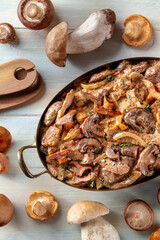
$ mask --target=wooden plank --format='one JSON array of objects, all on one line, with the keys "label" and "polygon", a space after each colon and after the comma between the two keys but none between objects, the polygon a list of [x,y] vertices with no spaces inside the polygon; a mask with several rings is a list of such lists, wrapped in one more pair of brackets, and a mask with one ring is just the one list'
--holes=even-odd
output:
[{"label": "wooden plank", "polygon": [[[68,21],[71,29],[73,29],[77,27],[93,12],[100,9],[109,8],[114,10],[117,16],[117,22],[120,27],[123,28],[123,22],[125,18],[129,15],[137,13],[143,15],[148,18],[151,22],[155,29],[160,29],[160,19],[159,15],[160,1],[153,1],[147,0],[143,1],[135,0],[134,2],[130,1],[122,0],[120,2],[117,0],[100,0],[102,1],[95,0],[89,1],[83,0],[79,1],[65,0],[60,0],[58,1],[54,0],[53,3],[55,7],[55,18],[51,26],[52,26],[62,21]],[[0,20],[2,22],[9,22],[16,27],[24,27],[19,20],[17,16],[17,7],[20,0],[10,0],[9,3],[5,0],[1,0],[1,6],[0,13],[1,11]]]},{"label": "wooden plank", "polygon": [[44,47],[45,41],[45,35],[42,35],[38,32],[34,32],[30,30],[18,29],[17,34],[19,38],[19,43],[16,42],[11,45],[0,45],[0,55],[1,53],[0,64],[16,58],[25,58],[30,60],[36,65],[36,69],[39,71],[43,78],[46,86],[45,94],[41,98],[37,98],[36,101],[32,100],[31,103],[33,104],[26,104],[21,107],[15,108],[12,110],[8,110],[2,111],[3,114],[12,115],[40,115],[48,104],[55,94],[61,90],[64,86],[77,77],[87,71],[98,66],[114,60],[131,57],[144,56],[148,56],[159,57],[160,55],[158,51],[156,50],[160,48],[160,41],[158,40],[160,37],[160,32],[156,31],[154,35],[146,45],[136,48],[127,46],[121,39],[122,30],[116,29],[115,33],[112,39],[105,43],[99,48],[94,51],[88,53],[76,55],[69,55],[67,61],[66,68],[61,68],[56,66],[50,62],[45,53]]},{"label": "wooden plank", "polygon": [[[128,236],[130,236],[129,240],[136,240],[134,239],[146,240],[151,232],[159,222],[160,217],[159,206],[156,196],[159,186],[159,178],[156,179],[144,184],[130,189],[108,192],[94,192],[81,190],[67,186],[60,182],[53,179],[47,174],[33,180],[26,177],[24,175],[20,169],[17,162],[16,151],[23,145],[27,145],[32,143],[38,121],[38,117],[24,117],[22,116],[14,118],[3,116],[0,121],[1,125],[8,128],[11,132],[13,137],[13,144],[7,155],[9,158],[11,168],[8,174],[4,176],[0,175],[0,185],[1,193],[5,194],[12,200],[15,207],[15,214],[11,223],[5,227],[1,229],[0,240],[7,239],[21,239],[23,233],[23,239],[27,240],[31,238],[35,240],[42,239],[57,239],[62,240],[65,235],[65,240],[69,240],[73,239],[80,240],[80,226],[68,225],[66,221],[66,215],[68,210],[71,205],[80,200],[93,200],[103,202],[110,210],[110,214],[104,217],[109,221],[118,229],[121,239],[128,240]],[[25,212],[24,207],[30,194],[37,190],[45,190],[54,194],[59,203],[59,210],[55,217],[46,223],[37,222],[29,219]],[[141,233],[131,230],[124,221],[123,214],[124,209],[127,202],[136,198],[142,199],[149,203],[154,210],[155,214],[153,227],[147,231]],[[25,160],[31,172],[35,173],[42,171],[42,165],[35,151],[27,150],[25,154]]]}]

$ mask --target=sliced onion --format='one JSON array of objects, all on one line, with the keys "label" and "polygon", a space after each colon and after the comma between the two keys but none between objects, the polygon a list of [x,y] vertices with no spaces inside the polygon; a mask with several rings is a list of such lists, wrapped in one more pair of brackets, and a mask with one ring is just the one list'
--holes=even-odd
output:
[{"label": "sliced onion", "polygon": [[113,189],[118,189],[126,187],[133,184],[135,181],[139,179],[141,175],[142,175],[140,171],[133,171],[129,177],[125,180],[118,183],[113,184],[110,188]]},{"label": "sliced onion", "polygon": [[116,140],[120,139],[124,137],[130,137],[134,139],[139,142],[141,146],[146,147],[147,145],[147,143],[141,138],[135,134],[130,132],[121,132],[117,133],[116,135],[114,135],[113,139]]},{"label": "sliced onion", "polygon": [[95,83],[89,84],[81,84],[81,86],[83,89],[87,89],[90,90],[98,88],[104,85],[106,85],[104,84],[108,81],[107,80],[103,80],[103,81]]}]

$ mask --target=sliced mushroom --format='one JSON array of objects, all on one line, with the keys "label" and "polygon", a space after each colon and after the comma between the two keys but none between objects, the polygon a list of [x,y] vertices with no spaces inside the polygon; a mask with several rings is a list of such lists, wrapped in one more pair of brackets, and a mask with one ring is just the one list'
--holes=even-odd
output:
[{"label": "sliced mushroom", "polygon": [[153,223],[153,211],[149,205],[145,202],[141,200],[134,200],[130,202],[126,205],[126,207],[124,211],[124,215],[126,222],[129,226],[130,227],[135,230],[139,231],[143,231],[148,229]]},{"label": "sliced mushroom", "polygon": [[160,63],[159,61],[155,64],[153,64],[155,65],[151,67],[146,70],[145,76],[146,80],[149,80],[150,81],[155,85],[160,82]]},{"label": "sliced mushroom", "polygon": [[11,25],[7,23],[0,23],[0,43],[4,44],[9,43],[10,43],[15,39],[16,35],[15,31],[12,25]]},{"label": "sliced mushroom", "polygon": [[152,113],[144,109],[140,108],[134,108],[132,109],[131,109],[126,113],[124,117],[124,121],[135,130],[141,133],[154,133],[155,131],[156,123]]},{"label": "sliced mushroom", "polygon": [[[116,145],[112,145],[111,148],[114,152],[118,153],[118,151],[121,155],[125,156],[129,156],[132,157],[136,159],[138,155],[139,151],[139,146],[134,145],[128,146],[124,146],[128,144],[123,143],[125,144]],[[107,156],[107,151],[106,154]]]},{"label": "sliced mushroom", "polygon": [[142,61],[138,63],[134,65],[133,64],[132,70],[136,72],[143,73],[147,70],[148,66],[148,62],[144,61]]},{"label": "sliced mushroom", "polygon": [[3,153],[7,152],[11,145],[12,141],[12,137],[10,132],[5,128],[1,126],[0,127],[0,152]]},{"label": "sliced mushroom", "polygon": [[119,160],[120,158],[120,156],[119,151],[115,151],[114,146],[115,145],[109,144],[107,147],[105,152],[107,157],[111,159],[113,159],[117,160],[115,159]]},{"label": "sliced mushroom", "polygon": [[94,114],[94,115],[88,117],[84,120],[83,125],[82,123],[80,127],[82,131],[82,133],[83,133],[85,137],[93,137],[95,135],[102,137],[106,136],[105,135],[105,134],[102,127],[97,123],[96,122],[98,119],[99,121],[99,116],[98,114]]},{"label": "sliced mushroom", "polygon": [[0,154],[0,174],[4,174],[8,172],[10,167],[8,159],[5,154],[1,153]]},{"label": "sliced mushroom", "polygon": [[46,157],[46,162],[48,163],[52,163],[52,160],[58,160],[56,161],[60,164],[64,163],[68,161],[67,157],[69,157],[69,155],[71,152],[71,150],[67,149],[65,150],[63,150],[59,152],[54,153]]},{"label": "sliced mushroom", "polygon": [[156,156],[160,151],[158,146],[157,145],[154,145],[147,147],[142,151],[140,155],[137,163],[137,167],[141,169],[140,170],[144,176],[150,176],[154,174],[154,170],[152,168],[156,160]]},{"label": "sliced mushroom", "polygon": [[109,9],[103,9],[105,10],[100,10],[91,14],[85,22],[79,27],[72,32],[68,34],[68,22],[63,22],[58,25],[51,30],[48,35],[46,39],[45,49],[48,57],[53,63],[59,66],[63,67],[65,66],[66,58],[67,54],[71,54],[88,52],[93,50],[101,46],[104,41],[111,38],[114,30],[114,26],[116,19],[115,13]]},{"label": "sliced mushroom", "polygon": [[92,172],[93,171],[93,167],[89,166],[84,166],[82,165],[76,161],[71,161],[70,164],[72,164],[76,167],[76,171],[74,172],[77,177],[82,177],[86,170],[87,172],[88,170]]},{"label": "sliced mushroom", "polygon": [[54,8],[52,2],[49,0],[21,0],[18,6],[17,12],[18,14],[18,16],[23,25],[28,28],[34,30],[39,30],[48,27],[52,20],[54,15]]},{"label": "sliced mushroom", "polygon": [[81,164],[85,164],[83,165],[88,164],[92,164],[95,157],[93,152],[87,152],[89,153],[85,153],[83,158]]},{"label": "sliced mushroom", "polygon": [[105,79],[107,76],[110,76],[115,73],[116,69],[108,69],[104,70],[98,73],[93,74],[90,79],[89,81],[90,83]]},{"label": "sliced mushroom", "polygon": [[0,194],[0,227],[1,227],[7,224],[11,221],[12,217],[13,217],[14,209],[12,202],[3,194]]},{"label": "sliced mushroom", "polygon": [[56,213],[58,209],[58,203],[55,198],[52,194],[46,191],[37,191],[31,194],[25,207],[25,209],[29,217],[35,220],[44,221],[48,220],[53,217]]},{"label": "sliced mushroom", "polygon": [[87,184],[95,179],[96,175],[94,172],[90,172],[88,175],[81,177],[73,176],[71,179],[67,180],[66,181],[67,184],[75,186],[82,186]]},{"label": "sliced mushroom", "polygon": [[77,110],[73,110],[75,109],[68,111],[69,112],[62,117],[57,120],[55,125],[57,126],[61,126],[64,125],[65,129],[68,131],[72,128],[74,127],[74,123],[73,118],[74,116],[77,112]]},{"label": "sliced mushroom", "polygon": [[60,110],[62,106],[62,102],[60,101],[56,101],[58,102],[53,103],[48,109],[45,115],[44,119],[44,123],[47,127],[48,126],[55,121],[58,111]]},{"label": "sliced mushroom", "polygon": [[[78,150],[83,153],[87,152],[87,150],[94,150],[95,154],[96,153],[100,152],[102,148],[102,145],[100,141],[94,138],[84,138],[80,140],[78,144]],[[97,149],[95,150],[93,149]]]}]

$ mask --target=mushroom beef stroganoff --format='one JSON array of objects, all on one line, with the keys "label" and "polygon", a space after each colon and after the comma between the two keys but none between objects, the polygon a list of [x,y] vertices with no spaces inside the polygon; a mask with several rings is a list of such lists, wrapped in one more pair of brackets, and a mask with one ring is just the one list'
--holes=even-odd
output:
[{"label": "mushroom beef stroganoff", "polygon": [[57,179],[63,181],[72,186],[94,188],[99,189],[103,188],[114,189],[123,188],[138,182],[155,174],[160,168],[160,61],[156,60],[134,62],[130,61],[123,61],[113,68],[111,66],[100,72],[93,74],[88,80],[84,79],[79,83],[74,82],[74,87],[60,97],[61,98],[50,106],[45,113],[41,130],[41,144],[40,151],[46,154],[46,162],[49,172]]}]

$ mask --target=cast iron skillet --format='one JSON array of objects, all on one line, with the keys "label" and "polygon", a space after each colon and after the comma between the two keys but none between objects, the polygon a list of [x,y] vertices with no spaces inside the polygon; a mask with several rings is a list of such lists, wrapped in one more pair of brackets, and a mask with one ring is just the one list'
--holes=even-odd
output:
[{"label": "cast iron skillet", "polygon": [[[23,172],[27,177],[32,178],[36,178],[45,173],[48,173],[54,178],[49,171],[47,167],[45,159],[45,155],[39,150],[41,145],[40,140],[40,130],[43,122],[44,116],[50,105],[57,101],[61,96],[74,87],[75,84],[88,79],[89,81],[90,76],[101,71],[106,69],[106,67],[110,66],[111,68],[115,68],[120,62],[124,60],[128,60],[132,63],[134,63],[145,60],[160,60],[160,58],[146,57],[139,57],[135,58],[131,58],[123,59],[105,64],[105,65],[100,66],[82,75],[74,80],[61,90],[52,100],[48,105],[44,111],[39,121],[39,123],[37,129],[35,141],[33,144],[29,145],[23,147],[18,150],[18,161],[21,168]],[[35,175],[30,172],[26,165],[23,157],[23,153],[25,149],[29,149],[30,148],[36,148],[40,159],[45,169],[41,172]],[[138,182],[130,186],[124,188],[127,188],[140,184],[157,177],[160,175],[160,170],[153,175],[153,176],[145,178]],[[81,188],[79,189],[96,191],[98,190],[94,189],[87,187],[78,187]],[[97,191],[107,191],[115,190],[116,189],[100,189],[100,190]],[[76,186],[68,185],[72,187],[76,187],[77,188]],[[62,183],[69,185],[67,184],[68,183],[63,182]],[[55,178],[57,181],[61,181],[59,180],[58,180]]]}]

